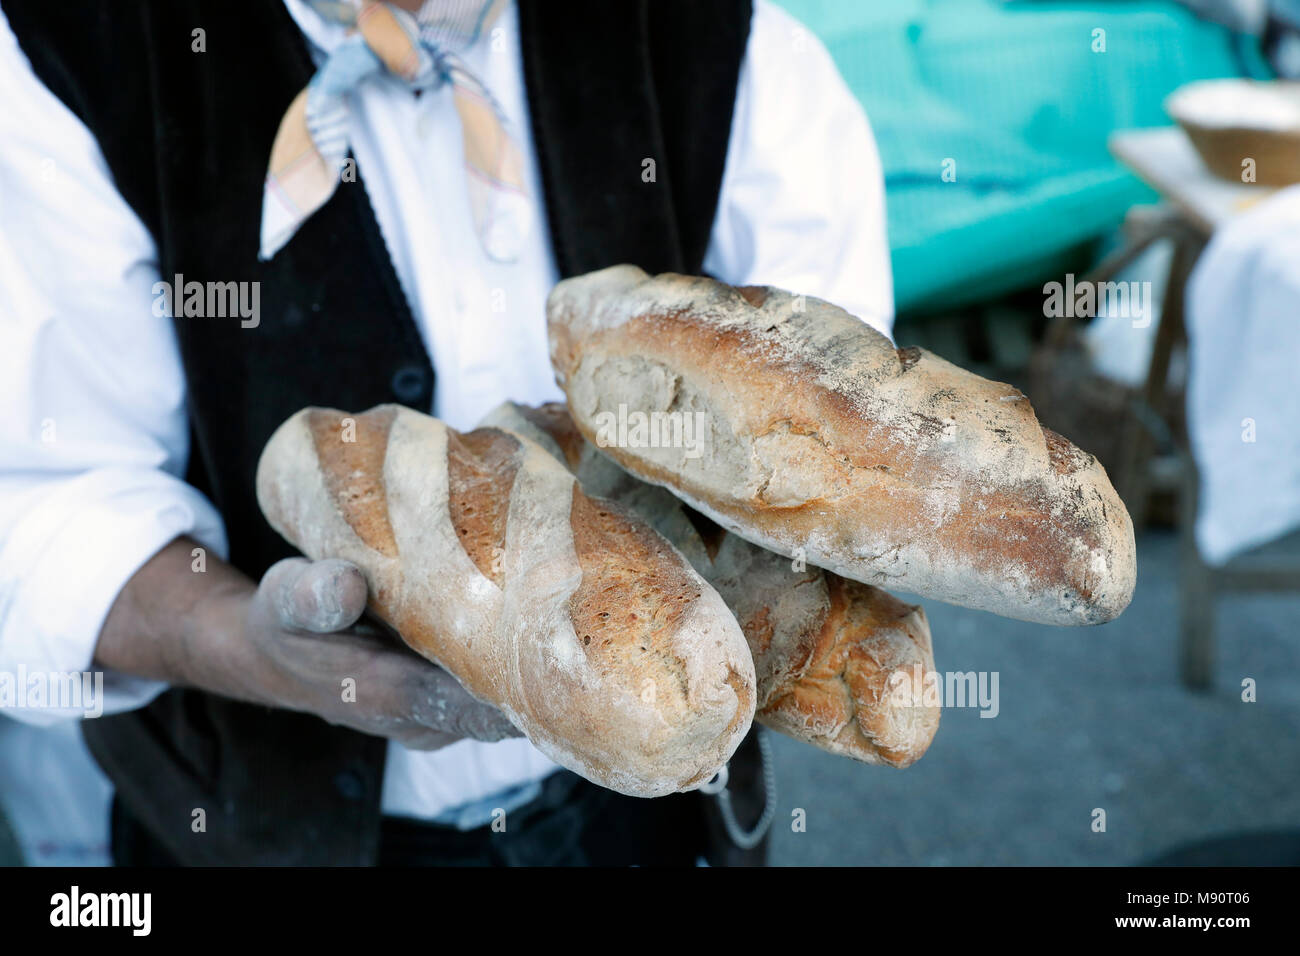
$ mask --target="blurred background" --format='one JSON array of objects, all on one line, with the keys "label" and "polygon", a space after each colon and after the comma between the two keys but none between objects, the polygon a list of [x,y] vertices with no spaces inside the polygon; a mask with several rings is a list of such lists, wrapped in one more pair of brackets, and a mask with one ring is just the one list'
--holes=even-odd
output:
[{"label": "blurred background", "polygon": [[[1147,862],[1300,863],[1300,536],[1300,450],[1296,395],[1300,377],[1300,194],[1284,187],[1300,181],[1300,98],[1285,81],[1300,74],[1300,3],[1149,0],[1079,3],[979,0],[892,0],[888,3],[779,0],[827,46],[872,123],[884,164],[898,314],[896,339],[1025,390],[1043,422],[1101,458],[1138,527],[1138,584],[1132,605],[1116,622],[1090,629],[1048,628],[926,601],[940,672],[997,672],[1000,707],[991,720],[974,708],[947,708],[930,752],[906,771],[862,767],[773,735],[779,795],[771,862],[778,864],[1122,865]],[[796,807],[807,813],[803,833],[788,824]],[[1092,282],[1096,303],[1069,294]],[[1053,302],[1053,282],[1076,309]]]}]

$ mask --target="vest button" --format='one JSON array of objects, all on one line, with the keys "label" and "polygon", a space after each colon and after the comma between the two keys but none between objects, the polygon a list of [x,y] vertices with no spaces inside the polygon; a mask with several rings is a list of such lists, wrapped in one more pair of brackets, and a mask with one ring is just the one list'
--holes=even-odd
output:
[{"label": "vest button", "polygon": [[334,787],[342,797],[350,801],[359,801],[365,794],[365,782],[360,774],[352,770],[346,770],[338,773],[334,779]]},{"label": "vest button", "polygon": [[426,396],[429,376],[425,370],[419,366],[404,366],[397,370],[392,377],[391,384],[392,391],[399,401],[412,403]]}]

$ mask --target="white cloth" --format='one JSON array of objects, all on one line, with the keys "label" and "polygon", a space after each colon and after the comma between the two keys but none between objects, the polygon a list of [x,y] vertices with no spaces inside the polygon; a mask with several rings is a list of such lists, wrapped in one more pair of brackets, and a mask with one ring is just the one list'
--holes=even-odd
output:
[{"label": "white cloth", "polygon": [[1300,526],[1300,334],[1300,187],[1291,187],[1221,226],[1201,257],[1188,283],[1186,314],[1190,358],[1187,406],[1190,439],[1201,482],[1196,531],[1197,545],[1205,561],[1215,566]]},{"label": "white cloth", "polygon": [[104,866],[110,864],[108,821],[112,787],[82,742],[78,723],[69,720],[47,725],[26,724],[0,716],[0,802],[27,864],[35,866]]},{"label": "white cloth", "polygon": [[[89,130],[38,82],[0,13],[0,326],[0,581],[0,670],[36,666],[61,671],[87,668],[103,618],[120,587],[147,558],[175,535],[189,532],[219,555],[226,549],[220,515],[180,478],[188,457],[184,380],[171,324],[152,315],[151,285],[159,279],[156,249],[148,232],[117,192]],[[889,334],[893,313],[881,167],[869,126],[826,52],[789,14],[758,0],[742,73],[721,194],[705,268],[727,282],[788,287],[835,302]],[[354,101],[353,149],[396,269],[438,374],[433,412],[458,429],[470,427],[505,398],[533,403],[561,397],[550,371],[543,318],[545,296],[557,278],[545,229],[536,228],[515,264],[489,261],[476,240],[465,194],[458,120],[446,89],[416,98],[398,81],[378,76]],[[523,740],[488,745],[466,741],[429,755],[391,746],[382,800],[387,813],[425,817],[547,774],[555,766]],[[464,57],[522,129],[529,129],[513,5],[500,17],[498,43],[481,42]],[[284,0],[293,17],[322,56],[342,39],[342,28],[320,21],[301,0]],[[160,690],[158,685],[113,678],[108,710],[142,705]],[[531,138],[521,142],[532,197],[542,197]],[[61,715],[23,711],[10,715],[45,722]]]}]

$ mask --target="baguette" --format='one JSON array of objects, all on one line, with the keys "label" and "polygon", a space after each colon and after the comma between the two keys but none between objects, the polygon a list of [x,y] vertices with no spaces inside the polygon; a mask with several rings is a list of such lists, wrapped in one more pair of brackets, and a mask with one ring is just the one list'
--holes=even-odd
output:
[{"label": "baguette", "polygon": [[554,403],[534,408],[506,402],[484,421],[534,440],[568,465],[586,491],[624,504],[668,539],[717,590],[737,617],[753,655],[757,684],[756,721],[827,751],[871,764],[908,767],[924,754],[939,727],[940,707],[918,704],[914,696],[933,679],[934,663],[929,626],[923,608],[900,601],[882,590],[811,567],[795,571],[790,561],[729,533],[689,508],[667,491],[633,478],[583,439],[563,405]]},{"label": "baguette", "polygon": [[[560,282],[547,300],[551,360],[579,430],[626,469],[671,491],[728,529],[764,547],[859,580],[1021,619],[1052,624],[1093,624],[1113,619],[1129,604],[1135,581],[1135,548],[1130,518],[1097,460],[1039,424],[1025,396],[1009,386],[982,379],[917,348],[897,349],[877,331],[832,304],[766,287],[735,288],[707,279],[667,274],[652,278],[626,264]],[[703,423],[706,451],[662,439],[654,425]],[[638,414],[651,428],[623,429]]]},{"label": "baguette", "polygon": [[451,672],[474,697],[497,706],[547,757],[601,785],[631,795],[650,797],[699,787],[727,761],[750,726],[755,703],[754,670],[742,633],[720,597],[667,542],[621,507],[586,496],[566,469],[532,442],[493,428],[460,434],[435,419],[398,406],[383,405],[357,416],[330,409],[306,408],[282,424],[264,450],[257,473],[258,502],[272,527],[310,558],[339,557],[356,563],[367,577],[371,609],[413,649]]}]

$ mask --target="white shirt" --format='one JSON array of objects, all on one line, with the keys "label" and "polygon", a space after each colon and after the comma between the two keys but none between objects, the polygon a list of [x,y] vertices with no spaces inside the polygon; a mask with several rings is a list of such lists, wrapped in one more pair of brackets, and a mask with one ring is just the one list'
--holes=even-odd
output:
[{"label": "white shirt", "polygon": [[[36,79],[0,10],[0,245],[0,488],[0,672],[88,670],[99,630],[115,596],[138,567],[178,534],[190,534],[218,555],[227,553],[221,517],[207,500],[181,480],[187,460],[186,385],[170,320],[153,316],[151,286],[159,279],[156,247],[145,227],[117,192],[96,142],[84,125]],[[882,173],[868,122],[825,51],[788,13],[758,0],[739,83],[729,149],[705,270],[732,284],[774,284],[836,302],[889,335],[893,314]],[[525,177],[536,205],[535,226],[517,262],[502,265],[486,259],[475,236],[464,184],[459,123],[446,88],[417,98],[398,80],[383,76],[367,83],[353,100],[351,142],[362,178],[437,374],[433,412],[456,428],[469,428],[505,398],[531,403],[562,398],[549,367],[544,318],[544,297],[558,278],[549,245],[532,141],[521,135]],[[391,745],[383,792],[384,812],[424,818],[548,774],[555,766],[524,740],[488,744],[466,741],[430,754]],[[489,36],[463,55],[521,131],[529,129],[514,7],[509,6]],[[107,674],[105,711],[141,706],[164,688],[155,683]],[[284,0],[319,57],[339,43],[343,28],[322,22],[301,0]],[[30,727],[76,718],[78,713],[46,709],[8,712]],[[13,803],[12,777],[0,797]],[[19,730],[0,729],[0,745]]]}]

